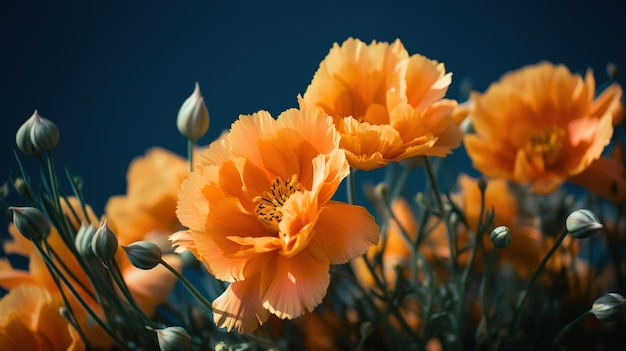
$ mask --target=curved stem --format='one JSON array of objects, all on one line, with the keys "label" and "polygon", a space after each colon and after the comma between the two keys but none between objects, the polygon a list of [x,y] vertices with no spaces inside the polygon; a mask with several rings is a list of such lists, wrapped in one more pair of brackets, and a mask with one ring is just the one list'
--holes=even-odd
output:
[{"label": "curved stem", "polygon": [[589,315],[593,313],[592,312],[591,309],[579,315],[575,320],[574,320],[564,327],[559,333],[554,340],[554,344],[555,350],[559,349],[561,339],[576,325],[579,323]]},{"label": "curved stem", "polygon": [[552,247],[544,257],[540,264],[537,268],[530,280],[527,287],[523,292],[516,306],[510,328],[511,331],[516,329],[521,310],[527,297],[533,286],[538,277],[545,267],[546,263],[558,248],[568,233],[566,228]]},{"label": "curved stem", "polygon": [[175,275],[185,286],[190,293],[195,297],[206,307],[212,310],[212,303],[207,300],[184,276],[161,258],[160,263],[162,265]]}]

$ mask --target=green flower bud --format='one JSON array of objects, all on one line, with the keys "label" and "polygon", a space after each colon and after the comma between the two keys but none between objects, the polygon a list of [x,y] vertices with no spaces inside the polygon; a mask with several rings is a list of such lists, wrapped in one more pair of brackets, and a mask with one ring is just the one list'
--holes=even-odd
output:
[{"label": "green flower bud", "polygon": [[35,147],[41,150],[49,151],[53,149],[58,143],[60,138],[60,134],[58,129],[56,125],[51,121],[42,117],[35,111],[34,115],[34,120],[32,126],[30,130],[30,138],[32,142]]},{"label": "green flower bud", "polygon": [[20,195],[24,197],[29,198],[31,197],[31,194],[28,183],[22,178],[17,177],[14,181],[13,187],[14,185],[14,187]]},{"label": "green flower bud", "polygon": [[221,342],[216,343],[215,348],[214,346],[214,351],[230,351],[232,350],[225,342],[219,341]]},{"label": "green flower bud", "polygon": [[210,121],[208,111],[203,98],[200,92],[199,84],[196,82],[194,91],[183,103],[178,113],[177,120],[177,126],[179,130],[183,135],[192,140],[196,140],[202,137],[208,130]]},{"label": "green flower bud", "polygon": [[592,306],[591,311],[595,316],[598,320],[603,321],[609,322],[618,320],[623,317],[626,313],[626,299],[621,295],[617,293],[608,293],[596,299]]},{"label": "green flower bud", "polygon": [[126,246],[121,247],[125,251],[128,258],[132,265],[140,269],[147,270],[152,269],[160,263],[162,255],[162,252],[159,246],[149,241],[138,241]]},{"label": "green flower bud", "polygon": [[37,241],[42,240],[50,233],[51,226],[48,220],[40,210],[32,207],[9,207],[9,210],[13,211],[13,222],[21,234],[28,239],[32,241]]},{"label": "green flower bud", "polygon": [[34,156],[40,153],[41,150],[34,145],[32,141],[30,136],[31,132],[37,112],[36,109],[32,116],[29,118],[21,125],[16,134],[16,143],[19,149],[24,153],[31,156]]},{"label": "green flower bud", "polygon": [[114,257],[118,247],[118,241],[115,235],[106,224],[106,220],[105,219],[99,228],[98,228],[93,236],[91,243],[91,248],[95,256],[106,262]]},{"label": "green flower bud", "polygon": [[372,323],[373,322],[367,321],[363,323],[362,323],[360,327],[360,334],[362,339],[366,339],[367,338],[371,335],[374,330],[374,327]]},{"label": "green flower bud", "polygon": [[496,248],[501,249],[505,248],[509,246],[511,242],[511,233],[509,228],[505,226],[499,226],[493,230],[490,234],[490,238],[493,244]]},{"label": "green flower bud", "polygon": [[89,257],[93,255],[92,244],[93,238],[96,232],[96,228],[91,224],[88,226],[83,222],[76,235],[75,240],[75,246],[80,255],[84,257]]},{"label": "green flower bud", "polygon": [[575,237],[579,239],[585,239],[597,235],[603,228],[603,226],[596,215],[592,212],[585,209],[572,212],[566,219],[566,229]]},{"label": "green flower bud", "polygon": [[175,327],[168,327],[164,329],[160,329],[156,330],[158,343],[161,351],[184,351],[189,350],[191,338],[187,331],[183,328],[174,326]]}]

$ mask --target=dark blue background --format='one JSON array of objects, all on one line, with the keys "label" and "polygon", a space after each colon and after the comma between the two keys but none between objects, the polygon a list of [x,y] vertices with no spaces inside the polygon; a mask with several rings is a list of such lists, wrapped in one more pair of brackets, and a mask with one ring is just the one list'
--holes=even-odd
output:
[{"label": "dark blue background", "polygon": [[[454,75],[449,97],[457,98],[461,79],[471,78],[476,89],[481,91],[507,71],[543,60],[566,64],[571,70],[582,72],[588,67],[593,68],[599,81],[604,82],[606,62],[613,62],[626,71],[626,15],[624,1],[384,1],[376,0],[346,1],[112,1],[38,2],[14,0],[0,4],[0,172],[3,179],[10,169],[18,170],[13,155],[15,130],[37,109],[41,115],[54,121],[61,130],[61,141],[54,153],[59,167],[67,166],[84,180],[86,198],[100,214],[109,195],[125,193],[125,172],[129,161],[155,144],[185,154],[186,142],[175,127],[176,114],[183,100],[192,92],[194,82],[199,81],[211,116],[211,130],[200,142],[207,144],[240,115],[265,109],[276,115],[285,109],[297,105],[296,95],[304,92],[319,64],[333,44],[352,36],[368,42],[372,40],[389,41],[400,38],[410,53],[419,53],[443,62]],[[35,160],[25,157],[24,161],[33,166]]]}]

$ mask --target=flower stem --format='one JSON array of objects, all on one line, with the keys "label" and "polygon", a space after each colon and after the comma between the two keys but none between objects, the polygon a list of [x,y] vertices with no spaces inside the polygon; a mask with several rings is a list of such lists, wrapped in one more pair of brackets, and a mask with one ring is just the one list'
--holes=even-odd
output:
[{"label": "flower stem", "polygon": [[489,317],[487,311],[487,305],[486,290],[487,280],[490,275],[494,263],[496,258],[498,249],[494,246],[490,254],[481,284],[480,289],[480,293],[481,307],[483,318],[485,322],[485,330],[489,331]]},{"label": "flower stem", "polygon": [[189,164],[189,171],[192,172],[193,170],[193,149],[195,144],[195,140],[188,138],[187,141],[187,156]]},{"label": "flower stem", "polygon": [[354,178],[355,170],[351,168],[349,174],[347,178],[347,197],[348,203],[353,205],[356,203],[355,200],[355,180]]},{"label": "flower stem", "polygon": [[579,323],[589,315],[592,314],[592,310],[590,309],[578,316],[575,320],[571,322],[563,328],[555,338],[554,341],[554,346],[555,350],[561,349],[560,348],[560,342],[563,337],[576,325]]},{"label": "flower stem", "polygon": [[177,277],[185,286],[190,293],[195,297],[206,307],[212,310],[212,303],[207,300],[184,276],[161,258],[160,263]]},{"label": "flower stem", "polygon": [[568,233],[567,229],[565,229],[552,247],[544,257],[540,264],[537,268],[530,280],[527,287],[522,293],[516,307],[510,327],[510,330],[514,330],[516,329],[521,310],[527,297],[531,290],[535,282],[545,267],[546,263],[558,248]]}]

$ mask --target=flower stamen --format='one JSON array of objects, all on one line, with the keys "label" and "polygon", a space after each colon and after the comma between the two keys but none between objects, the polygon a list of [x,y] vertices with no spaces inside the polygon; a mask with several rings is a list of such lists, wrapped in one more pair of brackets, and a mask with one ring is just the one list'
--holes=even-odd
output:
[{"label": "flower stamen", "polygon": [[261,196],[257,196],[252,199],[257,205],[255,211],[258,219],[268,231],[275,233],[279,232],[278,226],[283,217],[282,208],[290,196],[296,192],[301,191],[305,188],[297,180],[297,175],[293,174],[287,181],[283,181],[279,176],[272,183],[269,191],[265,191]]},{"label": "flower stamen", "polygon": [[546,165],[551,165],[556,161],[560,153],[563,143],[564,132],[562,130],[554,128],[547,128],[531,136],[528,141],[526,147],[527,154],[532,157],[540,156],[542,158]]}]

